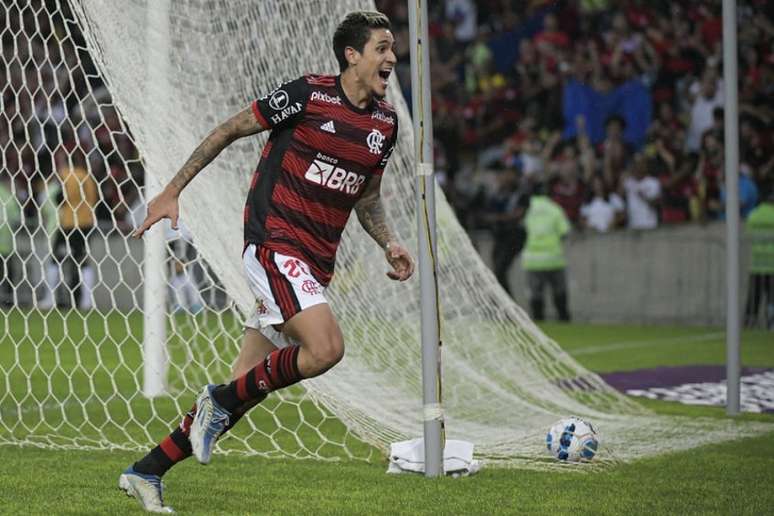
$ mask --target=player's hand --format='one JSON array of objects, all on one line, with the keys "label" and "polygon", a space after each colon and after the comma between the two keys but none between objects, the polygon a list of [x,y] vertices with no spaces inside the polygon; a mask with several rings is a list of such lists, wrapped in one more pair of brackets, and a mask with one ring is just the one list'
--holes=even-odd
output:
[{"label": "player's hand", "polygon": [[136,229],[132,235],[135,238],[141,238],[144,233],[158,221],[167,218],[171,220],[172,229],[177,229],[179,213],[178,195],[171,191],[165,189],[164,191],[152,199],[148,204],[147,214],[145,219],[141,225]]},{"label": "player's hand", "polygon": [[387,260],[394,270],[387,272],[387,276],[393,280],[404,281],[408,279],[413,274],[414,268],[414,262],[407,250],[402,246],[395,242],[389,242],[385,254]]}]

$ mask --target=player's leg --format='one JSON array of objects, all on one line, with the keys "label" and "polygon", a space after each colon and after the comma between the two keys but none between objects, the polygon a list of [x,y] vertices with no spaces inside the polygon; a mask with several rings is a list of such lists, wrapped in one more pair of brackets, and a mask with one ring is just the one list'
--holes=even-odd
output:
[{"label": "player's leg", "polygon": [[774,328],[774,274],[765,274],[763,277],[763,288],[766,294],[766,328],[770,330]]},{"label": "player's leg", "polygon": [[96,272],[94,267],[88,258],[87,248],[89,235],[93,228],[87,228],[74,229],[70,234],[69,239],[72,256],[77,271],[73,273],[78,275],[76,286],[77,305],[80,310],[90,310],[93,306],[93,290],[96,283]]},{"label": "player's leg", "polygon": [[326,303],[313,306],[304,310],[292,318],[284,325],[283,332],[299,344],[299,350],[297,360],[298,372],[302,378],[311,378],[322,374],[334,366],[344,357],[344,344],[343,335],[329,305]]},{"label": "player's leg", "polygon": [[37,308],[41,310],[48,310],[54,308],[56,304],[56,292],[61,280],[60,268],[65,263],[66,253],[66,247],[65,234],[61,228],[56,230],[55,234],[51,241],[49,256],[45,262],[43,274],[44,281],[41,287],[43,291],[39,302]]},{"label": "player's leg", "polygon": [[495,240],[492,253],[493,271],[497,280],[509,295],[513,295],[512,294],[508,278],[508,272],[515,256],[515,244],[512,239],[505,235],[495,233]]},{"label": "player's leg", "polygon": [[13,306],[13,292],[11,284],[10,263],[10,256],[5,256],[0,253],[0,304],[5,307],[6,306]]},{"label": "player's leg", "polygon": [[754,328],[758,321],[759,312],[761,299],[763,294],[763,289],[765,276],[757,274],[750,274],[748,285],[748,293],[745,314],[745,326]]},{"label": "player's leg", "polygon": [[532,318],[536,321],[540,321],[544,320],[544,290],[545,284],[544,275],[544,271],[527,271],[527,275],[530,307]]},{"label": "player's leg", "polygon": [[308,265],[297,259],[250,245],[243,256],[248,281],[258,301],[257,310],[261,315],[262,326],[281,325],[283,333],[295,341],[270,353],[263,362],[227,385],[207,385],[197,401],[198,412],[191,429],[193,452],[199,462],[206,464],[210,461],[211,451],[231,413],[242,404],[272,392],[295,384],[305,378],[319,375],[337,363],[343,355],[344,349],[342,334],[324,296],[324,289],[310,273]]},{"label": "player's leg", "polygon": [[[308,266],[300,260],[263,249],[249,249],[246,254],[246,270],[253,285],[267,284],[268,289],[254,289],[261,300],[261,306],[264,313],[263,325],[272,324],[281,324],[282,330],[293,342],[270,353],[263,362],[229,384],[212,389],[214,399],[220,407],[230,412],[243,403],[256,397],[294,384],[305,378],[313,377],[323,373],[340,361],[344,352],[343,336],[334,316],[323,294],[323,289],[310,273]],[[252,263],[253,256],[258,263]]]},{"label": "player's leg", "polygon": [[[201,463],[207,463],[212,445],[208,444],[212,439],[217,440],[218,435],[200,438],[196,432],[206,432],[212,418],[207,412],[201,412],[204,408],[215,413],[214,420],[224,416],[228,422],[231,415],[243,404],[263,399],[268,393],[294,385],[303,379],[320,375],[340,361],[344,353],[344,346],[342,333],[328,304],[322,303],[304,309],[293,316],[283,327],[283,333],[294,341],[292,345],[274,350],[260,363],[227,385],[209,386],[197,402],[199,415],[209,420],[200,421],[200,416],[196,418],[191,438],[195,454]],[[201,442],[201,453],[197,442]]]},{"label": "player's leg", "polygon": [[568,307],[568,299],[567,278],[565,269],[558,269],[547,272],[551,286],[553,297],[555,307],[557,311],[559,320],[565,322],[570,322],[570,315]]},{"label": "player's leg", "polygon": [[[119,487],[130,496],[134,496],[144,509],[159,512],[171,512],[168,507],[164,506],[161,479],[173,466],[191,456],[192,452],[189,436],[191,424],[195,415],[196,403],[190,411],[184,415],[180,425],[176,428],[145,456],[124,471],[119,479]],[[276,349],[275,345],[257,329],[247,326],[245,330],[239,354],[232,368],[232,379],[243,374],[260,362],[271,352]],[[254,399],[235,410],[224,432],[229,430],[253,407],[263,399]]]}]

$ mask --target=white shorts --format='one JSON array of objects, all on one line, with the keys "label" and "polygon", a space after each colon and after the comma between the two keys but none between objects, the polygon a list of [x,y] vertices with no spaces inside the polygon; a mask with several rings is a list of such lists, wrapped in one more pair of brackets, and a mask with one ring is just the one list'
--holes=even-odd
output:
[{"label": "white shorts", "polygon": [[324,294],[325,288],[313,276],[308,265],[301,260],[250,244],[243,253],[243,264],[249,287],[256,300],[255,311],[245,322],[245,326],[260,330],[272,325],[282,324],[299,312],[309,307],[327,302]]}]

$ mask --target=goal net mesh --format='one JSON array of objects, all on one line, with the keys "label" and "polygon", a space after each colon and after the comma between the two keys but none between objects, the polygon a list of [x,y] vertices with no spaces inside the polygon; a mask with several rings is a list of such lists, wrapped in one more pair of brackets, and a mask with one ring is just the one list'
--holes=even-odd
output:
[{"label": "goal net mesh", "polygon": [[[237,141],[188,186],[181,198],[181,220],[191,233],[169,237],[164,267],[168,283],[167,315],[168,395],[149,399],[142,396],[143,244],[128,237],[128,228],[140,218],[146,190],[158,189],[170,179],[198,143],[215,125],[280,83],[306,73],[337,73],[330,42],[335,25],[351,10],[374,8],[371,2],[358,0],[181,0],[176,2],[127,0],[121,2],[12,0],[0,6],[4,108],[0,120],[0,150],[16,197],[22,199],[23,222],[11,222],[16,307],[5,312],[0,367],[0,442],[57,447],[145,450],[159,440],[180,418],[205,382],[225,382],[239,347],[242,320],[255,305],[243,278],[241,260],[243,201],[266,134]],[[473,441],[478,455],[496,464],[524,467],[550,467],[544,440],[547,429],[560,417],[576,414],[595,423],[602,437],[600,464],[757,434],[770,425],[656,416],[611,388],[542,333],[495,282],[438,189],[437,206],[439,282],[443,348],[444,411],[448,438]],[[326,295],[341,324],[347,346],[345,359],[327,374],[271,396],[218,444],[220,452],[297,458],[381,460],[392,441],[422,436],[418,281],[399,283],[387,279],[385,257],[354,220],[350,220],[337,255],[337,273]],[[393,76],[388,98],[396,107],[401,121],[397,147],[385,175],[382,195],[390,223],[403,242],[416,251],[412,120]],[[64,231],[63,213],[69,201],[67,185],[78,165],[81,148],[87,177],[78,179],[80,202],[94,214],[94,227]],[[72,233],[83,233],[88,265],[79,268]],[[56,259],[57,239],[66,241],[65,258]],[[97,201],[89,202],[88,181],[96,183]],[[14,216],[10,201],[3,200],[6,220]]]}]

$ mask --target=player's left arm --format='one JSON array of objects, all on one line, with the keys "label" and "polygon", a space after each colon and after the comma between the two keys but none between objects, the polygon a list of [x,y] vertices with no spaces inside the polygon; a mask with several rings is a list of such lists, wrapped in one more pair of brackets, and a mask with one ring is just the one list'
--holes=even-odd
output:
[{"label": "player's left arm", "polygon": [[384,207],[382,203],[380,195],[381,175],[376,175],[372,178],[362,196],[355,206],[355,210],[360,224],[385,252],[386,259],[393,269],[386,274],[393,280],[405,281],[413,274],[414,263],[410,254],[397,240],[387,225]]}]

